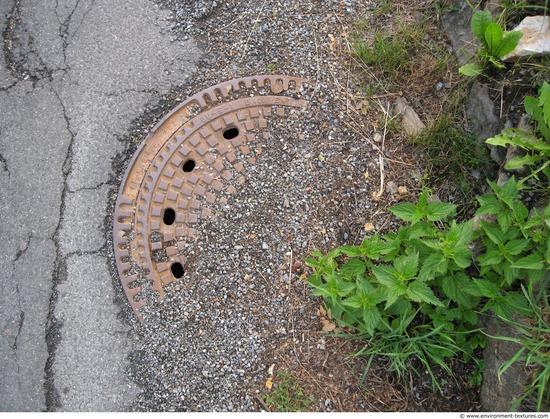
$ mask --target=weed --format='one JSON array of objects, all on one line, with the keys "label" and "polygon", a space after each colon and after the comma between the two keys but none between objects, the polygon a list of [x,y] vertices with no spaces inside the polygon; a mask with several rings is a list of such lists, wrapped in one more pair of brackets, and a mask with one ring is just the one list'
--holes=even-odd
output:
[{"label": "weed", "polygon": [[[404,375],[410,357],[415,356],[430,372],[429,365],[434,362],[446,369],[444,359],[462,354],[465,359],[469,358],[477,347],[484,344],[478,339],[471,339],[470,333],[475,329],[477,315],[473,309],[479,302],[479,298],[463,290],[471,281],[463,271],[472,264],[472,255],[468,246],[473,239],[473,223],[444,223],[455,211],[455,205],[439,202],[429,202],[426,189],[420,196],[417,204],[405,203],[394,206],[389,210],[411,225],[402,226],[397,233],[368,237],[358,246],[341,246],[324,255],[319,252],[312,252],[313,257],[306,260],[307,264],[316,270],[309,280],[314,295],[323,297],[333,316],[343,328],[354,330],[370,342],[369,349],[360,353],[371,356],[383,354],[389,357],[392,368],[400,376]],[[445,229],[437,228],[443,222]],[[437,382],[433,376],[435,387]]]},{"label": "weed", "polygon": [[271,62],[266,65],[267,70],[271,73],[275,73],[277,69],[276,64]]},{"label": "weed", "polygon": [[519,22],[524,17],[528,15],[546,15],[550,12],[549,4],[549,0],[539,0],[537,5],[535,2],[529,2],[526,0],[502,0],[502,11],[498,20],[508,22]]},{"label": "weed", "polygon": [[403,22],[387,27],[382,28],[360,21],[357,25],[352,45],[353,54],[371,71],[377,80],[378,90],[395,83],[400,84],[404,82],[408,85],[409,75],[419,63],[414,61],[417,57],[417,49],[426,50],[430,48],[422,45],[422,40],[425,35],[425,22],[417,23]]},{"label": "weed", "polygon": [[468,384],[471,386],[479,386],[482,384],[483,380],[483,376],[485,367],[485,363],[484,360],[479,360],[477,361],[475,370],[472,373],[468,380]]},{"label": "weed", "polygon": [[372,45],[370,45],[364,40],[357,40],[353,46],[355,54],[366,64],[375,68],[378,74],[390,80],[394,78],[398,72],[407,61],[409,54],[406,41],[402,37],[390,35],[386,32],[375,33]]},{"label": "weed", "polygon": [[447,180],[451,180],[457,187],[463,202],[471,201],[473,191],[470,181],[472,168],[486,164],[488,159],[484,149],[480,150],[474,137],[468,134],[460,122],[450,113],[442,113],[430,127],[412,140],[413,144],[421,149],[426,158],[426,169],[429,179],[429,185],[441,185]]},{"label": "weed", "polygon": [[539,174],[543,174],[546,178],[546,185],[550,179],[550,84],[544,82],[540,89],[540,93],[538,98],[527,96],[524,102],[526,112],[531,115],[535,125],[533,133],[513,128],[504,129],[500,134],[487,140],[487,143],[499,146],[506,146],[511,145],[523,149],[526,154],[522,156],[518,156],[507,162],[505,166],[506,170],[515,170],[520,169],[526,166],[531,168],[531,173],[525,180],[532,178],[539,179]]},{"label": "weed", "polygon": [[518,44],[522,36],[520,31],[505,32],[503,28],[493,20],[489,11],[476,11],[473,16],[471,22],[471,28],[472,32],[481,44],[481,48],[477,53],[482,59],[482,64],[476,64],[472,63],[462,66],[459,70],[460,73],[467,76],[478,76],[483,72],[488,63],[492,63],[496,68],[505,68],[504,64],[499,60],[514,50]]},{"label": "weed", "polygon": [[277,376],[278,382],[274,383],[274,388],[272,393],[268,394],[265,398],[265,405],[273,411],[284,412],[305,412],[314,401],[312,397],[306,395],[298,379],[290,373],[284,370],[279,370]]}]

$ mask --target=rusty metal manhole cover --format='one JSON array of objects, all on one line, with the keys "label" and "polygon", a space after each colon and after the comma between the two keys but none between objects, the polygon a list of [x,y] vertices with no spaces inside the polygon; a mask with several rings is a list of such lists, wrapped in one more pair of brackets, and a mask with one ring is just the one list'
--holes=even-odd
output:
[{"label": "rusty metal manhole cover", "polygon": [[222,191],[233,194],[246,182],[246,167],[261,156],[260,142],[268,139],[270,118],[287,116],[289,109],[305,109],[309,100],[302,98],[306,80],[291,77],[270,75],[241,78],[216,85],[191,97],[177,107],[158,123],[137,150],[125,172],[116,202],[113,230],[114,250],[119,277],[128,300],[138,318],[143,321],[142,307],[149,301],[159,300],[165,295],[166,287],[175,281],[184,279],[187,261],[182,242],[193,239],[197,224],[208,219],[213,204],[223,199]]}]

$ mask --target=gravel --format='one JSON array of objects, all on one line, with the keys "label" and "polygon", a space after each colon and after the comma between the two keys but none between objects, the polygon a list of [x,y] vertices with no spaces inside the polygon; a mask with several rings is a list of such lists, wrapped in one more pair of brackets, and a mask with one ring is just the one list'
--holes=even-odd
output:
[{"label": "gravel", "polygon": [[[185,1],[165,0],[158,3],[171,11],[174,43],[190,37],[198,40],[209,54],[196,77],[151,114],[159,113],[185,97],[224,80],[268,72],[304,77],[310,80],[310,87],[301,94],[311,102],[307,111],[293,110],[285,117],[273,116],[268,127],[269,137],[262,142],[257,163],[245,165],[246,184],[235,186],[237,193],[221,192],[227,200],[213,206],[213,215],[208,222],[198,226],[196,236],[187,242],[184,251],[188,260],[183,279],[172,285],[165,299],[147,309],[144,325],[139,325],[125,304],[124,314],[141,340],[141,348],[131,354],[132,367],[127,373],[143,389],[132,408],[137,411],[255,411],[263,409],[257,398],[265,389],[268,367],[277,362],[275,353],[287,342],[292,342],[310,328],[317,315],[312,309],[317,303],[310,296],[301,262],[314,249],[326,250],[340,244],[360,241],[375,206],[371,199],[373,192],[378,190],[378,151],[374,148],[372,127],[354,113],[356,106],[347,99],[355,86],[347,86],[347,50],[342,35],[351,32],[354,20],[365,12],[369,2],[349,1]],[[306,343],[310,351],[325,351],[325,340],[310,338]],[[334,410],[333,403],[328,399],[319,401],[318,410]],[[132,137],[142,138],[143,128]],[[126,145],[130,154],[133,145],[128,141]]]}]

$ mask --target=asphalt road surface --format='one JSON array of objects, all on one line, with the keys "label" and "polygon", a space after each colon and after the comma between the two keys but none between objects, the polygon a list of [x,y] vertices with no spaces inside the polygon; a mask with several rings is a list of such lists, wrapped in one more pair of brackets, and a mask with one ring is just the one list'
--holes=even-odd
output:
[{"label": "asphalt road surface", "polygon": [[126,378],[127,356],[135,345],[128,325],[119,319],[109,265],[109,226],[105,223],[110,195],[115,184],[113,167],[123,147],[120,141],[144,108],[159,102],[164,95],[182,85],[192,76],[201,53],[193,40],[175,40],[171,35],[165,12],[149,0],[0,0],[0,31],[3,37],[3,53],[0,58],[0,299],[0,411],[95,411],[120,410],[131,403],[139,389]]}]

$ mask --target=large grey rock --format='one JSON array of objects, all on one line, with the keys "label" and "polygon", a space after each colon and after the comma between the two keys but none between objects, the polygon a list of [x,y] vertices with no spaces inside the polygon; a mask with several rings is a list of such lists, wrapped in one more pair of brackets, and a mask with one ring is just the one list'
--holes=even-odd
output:
[{"label": "large grey rock", "polygon": [[472,3],[473,7],[480,2],[476,1],[467,2],[463,0],[452,0],[452,6],[448,8],[450,11],[445,13],[442,18],[443,25],[447,33],[455,54],[460,65],[464,65],[471,61],[478,49],[479,44],[471,31],[471,19],[473,15],[472,7],[467,3]]},{"label": "large grey rock", "polygon": [[503,58],[503,61],[512,62],[522,58],[540,56],[550,54],[550,18],[547,16],[529,16],[524,19],[513,31],[521,31],[523,35],[517,47],[510,53]]},{"label": "large grey rock", "polygon": [[[481,401],[483,409],[487,411],[505,412],[512,410],[513,404],[523,393],[524,388],[528,381],[528,377],[523,364],[519,363],[512,364],[503,374],[499,376],[499,370],[503,364],[512,358],[521,348],[520,344],[507,340],[490,338],[484,351],[485,368],[481,396]],[[519,337],[518,332],[494,316],[490,316],[484,319],[485,332],[491,336],[515,337]]]},{"label": "large grey rock", "polygon": [[[488,88],[474,81],[466,105],[468,118],[471,129],[475,136],[478,142],[478,153],[485,147],[485,140],[497,134],[500,130],[500,125],[499,120],[496,115],[494,102],[490,98]],[[491,157],[499,164],[503,164],[506,152],[505,148],[494,146],[489,146],[491,153]]]}]

